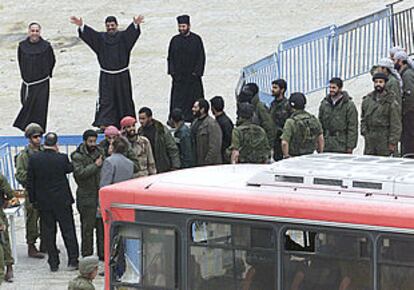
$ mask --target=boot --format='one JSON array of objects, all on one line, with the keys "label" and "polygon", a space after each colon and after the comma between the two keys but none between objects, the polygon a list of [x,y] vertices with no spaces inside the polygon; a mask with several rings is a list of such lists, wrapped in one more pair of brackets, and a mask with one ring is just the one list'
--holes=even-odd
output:
[{"label": "boot", "polygon": [[7,265],[7,268],[6,273],[4,279],[7,282],[11,282],[9,283],[13,282],[13,277],[14,277],[13,273],[13,269],[12,265]]},{"label": "boot", "polygon": [[28,256],[32,258],[44,259],[43,258],[45,257],[44,254],[40,253],[36,248],[34,244],[28,244]]}]

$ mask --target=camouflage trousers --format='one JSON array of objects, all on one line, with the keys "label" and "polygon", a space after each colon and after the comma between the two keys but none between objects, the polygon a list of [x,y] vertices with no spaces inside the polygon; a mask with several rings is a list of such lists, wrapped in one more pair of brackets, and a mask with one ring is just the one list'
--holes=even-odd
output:
[{"label": "camouflage trousers", "polygon": [[89,207],[77,206],[78,210],[80,214],[81,228],[81,253],[83,257],[93,255],[94,251],[93,243],[94,239],[94,232],[96,229],[96,236],[97,254],[100,259],[103,259],[104,255],[104,240],[103,223],[102,218],[97,218],[97,207]]},{"label": "camouflage trousers", "polygon": [[37,240],[40,236],[40,218],[39,211],[35,208],[33,206],[30,202],[28,198],[26,198],[25,208],[26,218],[26,240],[27,244],[35,244]]},{"label": "camouflage trousers", "polygon": [[8,220],[3,210],[1,208],[0,213],[0,218],[5,225],[6,227],[4,231],[4,241],[3,248],[4,264],[7,265],[12,265],[14,264],[14,260],[12,255],[10,239],[9,232]]}]

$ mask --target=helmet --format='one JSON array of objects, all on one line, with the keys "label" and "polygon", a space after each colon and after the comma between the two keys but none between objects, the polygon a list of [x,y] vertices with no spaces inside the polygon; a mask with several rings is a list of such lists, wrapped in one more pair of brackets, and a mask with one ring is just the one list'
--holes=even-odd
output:
[{"label": "helmet", "polygon": [[31,123],[27,125],[25,129],[25,136],[26,138],[30,138],[32,135],[37,134],[44,134],[44,130],[43,129],[39,124],[35,123]]}]

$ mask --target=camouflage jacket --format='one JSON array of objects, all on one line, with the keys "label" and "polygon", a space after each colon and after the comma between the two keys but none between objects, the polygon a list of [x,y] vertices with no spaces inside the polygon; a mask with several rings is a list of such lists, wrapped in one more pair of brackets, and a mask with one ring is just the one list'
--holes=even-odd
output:
[{"label": "camouflage jacket", "polygon": [[322,133],[323,135],[322,127],[318,119],[313,115],[303,110],[297,110],[288,118],[283,129],[281,139],[286,141],[289,145],[289,155],[296,156],[313,153],[316,149],[317,139]]},{"label": "camouflage jacket", "polygon": [[140,177],[145,176],[152,175],[157,173],[154,159],[150,142],[146,137],[137,135],[132,138],[128,139],[131,145],[132,150],[137,157],[138,161],[138,165],[139,169],[137,173],[134,174],[134,177]]},{"label": "camouflage jacket", "polygon": [[86,278],[82,276],[79,276],[74,279],[70,281],[68,286],[68,290],[95,290],[95,288],[91,280]]},{"label": "camouflage jacket", "polygon": [[319,120],[321,123],[323,129],[325,142],[325,147],[324,151],[329,152],[333,152],[346,153],[348,149],[353,149],[357,146],[358,132],[358,113],[355,105],[351,98],[346,91],[342,91],[342,98],[334,105],[330,96],[328,96],[322,100],[319,109]]},{"label": "camouflage jacket", "polygon": [[395,145],[399,142],[402,129],[400,108],[394,94],[386,90],[381,94],[375,91],[363,97],[361,115],[361,135],[366,136],[376,136],[388,138],[388,144],[393,144]]},{"label": "camouflage jacket", "polygon": [[239,163],[263,163],[270,159],[269,158],[271,153],[271,148],[268,141],[266,133],[263,128],[246,120],[239,119],[239,125],[233,129],[232,138],[232,142],[229,150],[238,150],[240,154],[239,157]]}]

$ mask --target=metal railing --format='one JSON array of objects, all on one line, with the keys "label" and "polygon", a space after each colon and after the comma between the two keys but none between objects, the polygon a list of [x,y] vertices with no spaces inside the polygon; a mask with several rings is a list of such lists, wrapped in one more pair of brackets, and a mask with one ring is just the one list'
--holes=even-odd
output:
[{"label": "metal railing", "polygon": [[[13,189],[21,189],[21,187],[15,178],[15,158],[24,147],[27,146],[28,141],[25,137],[21,136],[0,136],[0,173],[6,177]],[[75,151],[79,144],[83,142],[82,135],[59,135],[58,144],[60,152],[70,155],[71,153]],[[100,135],[98,138],[98,142],[104,138]]]},{"label": "metal railing", "polygon": [[[394,13],[393,14],[392,23],[393,41],[395,46],[400,46],[406,49],[408,54],[410,55],[414,54],[414,12],[414,7],[408,9]],[[390,9],[393,9],[392,5]]]},{"label": "metal railing", "polygon": [[410,53],[414,53],[414,28],[413,19],[414,7],[397,13],[393,14],[393,4],[384,9],[340,26],[330,25],[298,37],[282,42],[279,46],[277,52],[243,68],[238,85],[249,82],[255,82],[259,87],[261,92],[266,96],[271,93],[271,82],[279,77],[286,80],[288,84],[287,93],[298,91],[305,93],[309,93],[326,88],[331,77],[339,77],[346,81],[367,73],[382,57],[387,57],[389,48],[394,45],[401,45]]},{"label": "metal railing", "polygon": [[391,27],[390,22],[391,10],[387,8],[375,13],[340,26],[336,27],[334,35],[330,43],[331,46],[329,56],[331,60],[330,67],[331,71],[327,74],[326,85],[330,77],[339,77],[344,80],[348,80],[369,72],[374,65],[376,65],[381,58],[387,57],[389,48],[392,46]]}]

